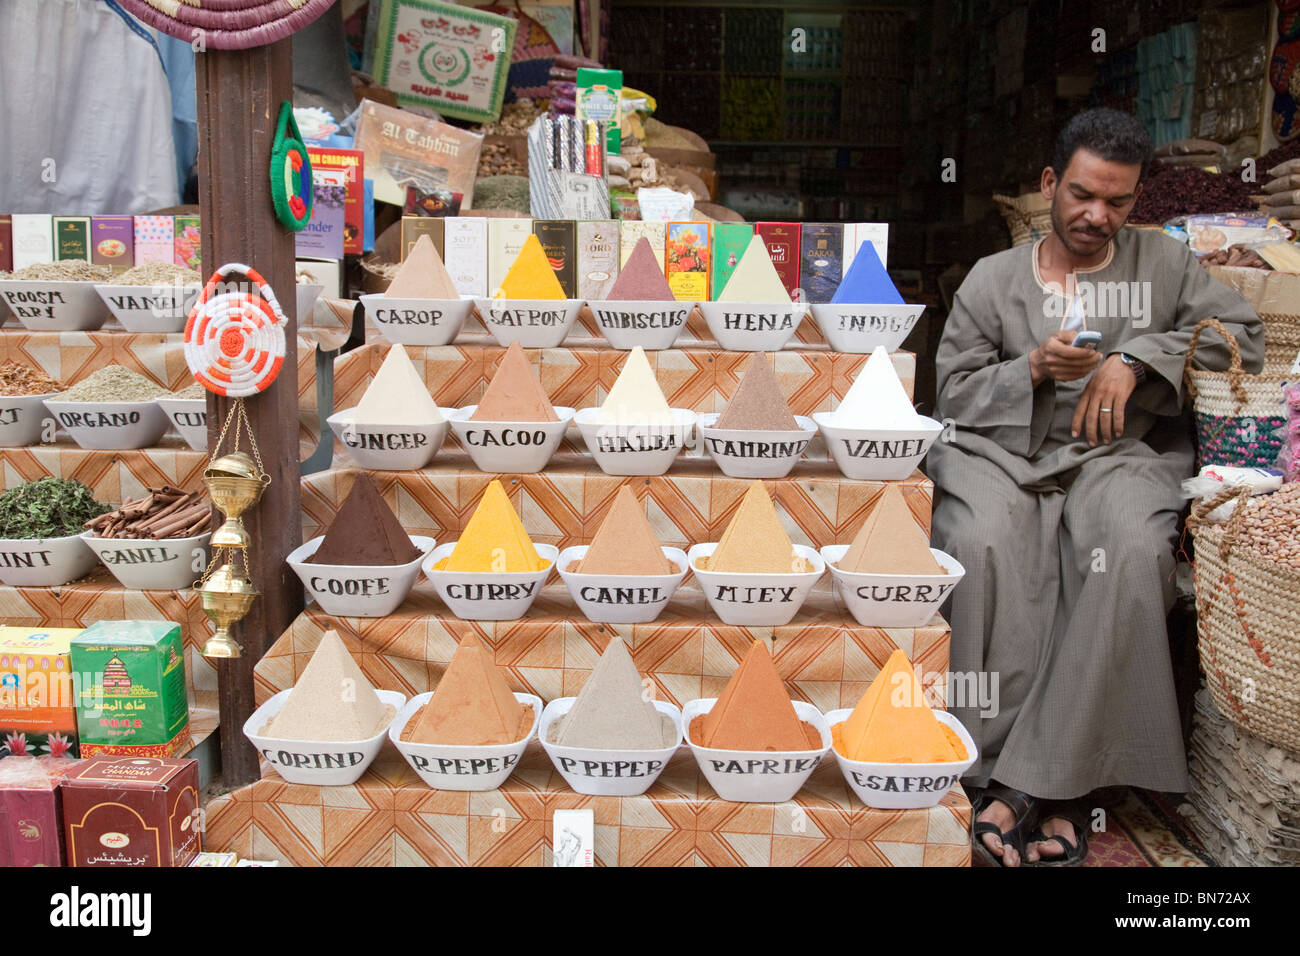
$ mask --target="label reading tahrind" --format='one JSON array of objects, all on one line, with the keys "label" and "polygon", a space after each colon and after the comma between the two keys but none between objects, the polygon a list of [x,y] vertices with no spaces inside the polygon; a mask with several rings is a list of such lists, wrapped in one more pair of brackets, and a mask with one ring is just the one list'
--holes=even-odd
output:
[{"label": "label reading tahrind", "polygon": [[801,454],[808,443],[808,439],[786,442],[741,441],[729,440],[705,436],[704,441],[712,454],[730,457],[754,459],[782,459]]}]

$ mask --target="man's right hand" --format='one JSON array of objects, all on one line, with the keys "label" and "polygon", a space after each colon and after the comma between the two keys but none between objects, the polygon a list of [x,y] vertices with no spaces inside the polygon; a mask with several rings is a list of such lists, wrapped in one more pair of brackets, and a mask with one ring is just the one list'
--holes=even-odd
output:
[{"label": "man's right hand", "polygon": [[1059,330],[1028,355],[1033,386],[1036,387],[1047,380],[1067,382],[1082,378],[1091,372],[1099,363],[1102,357],[1098,350],[1076,347],[1071,344],[1077,333],[1069,330]]}]

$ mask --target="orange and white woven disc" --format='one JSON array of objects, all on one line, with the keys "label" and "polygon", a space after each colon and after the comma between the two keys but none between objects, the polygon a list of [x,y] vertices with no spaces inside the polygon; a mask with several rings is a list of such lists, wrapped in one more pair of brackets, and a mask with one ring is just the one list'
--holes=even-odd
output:
[{"label": "orange and white woven disc", "polygon": [[[197,381],[210,391],[231,398],[245,397],[265,391],[276,378],[283,364],[286,348],[284,331],[287,320],[272,290],[259,273],[247,265],[234,263],[223,266],[211,277],[195,304],[186,324],[184,346],[186,362]],[[251,281],[222,289],[222,280],[238,272]],[[256,292],[249,290],[249,284],[256,287]]]}]

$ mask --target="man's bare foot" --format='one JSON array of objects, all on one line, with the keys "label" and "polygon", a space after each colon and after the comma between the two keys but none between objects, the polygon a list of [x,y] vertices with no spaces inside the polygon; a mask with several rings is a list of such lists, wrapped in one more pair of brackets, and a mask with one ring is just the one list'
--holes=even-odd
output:
[{"label": "man's bare foot", "polygon": [[1039,828],[1047,839],[1029,843],[1026,849],[1027,862],[1036,863],[1041,860],[1048,861],[1062,857],[1067,852],[1058,841],[1050,838],[1054,836],[1060,836],[1073,846],[1078,846],[1078,838],[1075,827],[1070,821],[1060,816],[1049,816],[1040,822]]},{"label": "man's bare foot", "polygon": [[[1009,831],[1016,825],[1016,819],[1013,811],[1004,801],[993,799],[977,818],[977,822],[985,822],[994,824],[1002,834]],[[1014,846],[1004,845],[997,834],[985,833],[980,835],[981,840],[992,855],[1000,860],[1003,866],[1014,867],[1021,865],[1020,854]]]}]

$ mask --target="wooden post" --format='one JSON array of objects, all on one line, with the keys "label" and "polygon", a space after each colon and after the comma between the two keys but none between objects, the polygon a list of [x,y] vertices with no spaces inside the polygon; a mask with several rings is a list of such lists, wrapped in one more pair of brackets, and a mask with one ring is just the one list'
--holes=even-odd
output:
[{"label": "wooden post", "polygon": [[[242,733],[242,725],[254,709],[253,667],[273,642],[287,629],[303,606],[302,586],[284,560],[301,541],[298,390],[294,234],[276,220],[270,190],[270,159],[281,103],[292,98],[291,39],[244,51],[212,51],[196,55],[199,133],[198,176],[202,224],[202,258],[207,275],[228,262],[245,263],[260,272],[275,292],[288,317],[285,361],[275,383],[264,393],[244,400],[270,482],[260,502],[243,517],[253,543],[249,556],[250,573],[260,595],[232,633],[243,648],[243,657],[218,663],[223,779],[229,786],[250,782],[258,777],[257,754]],[[214,449],[231,401],[207,395],[209,446]]]}]

